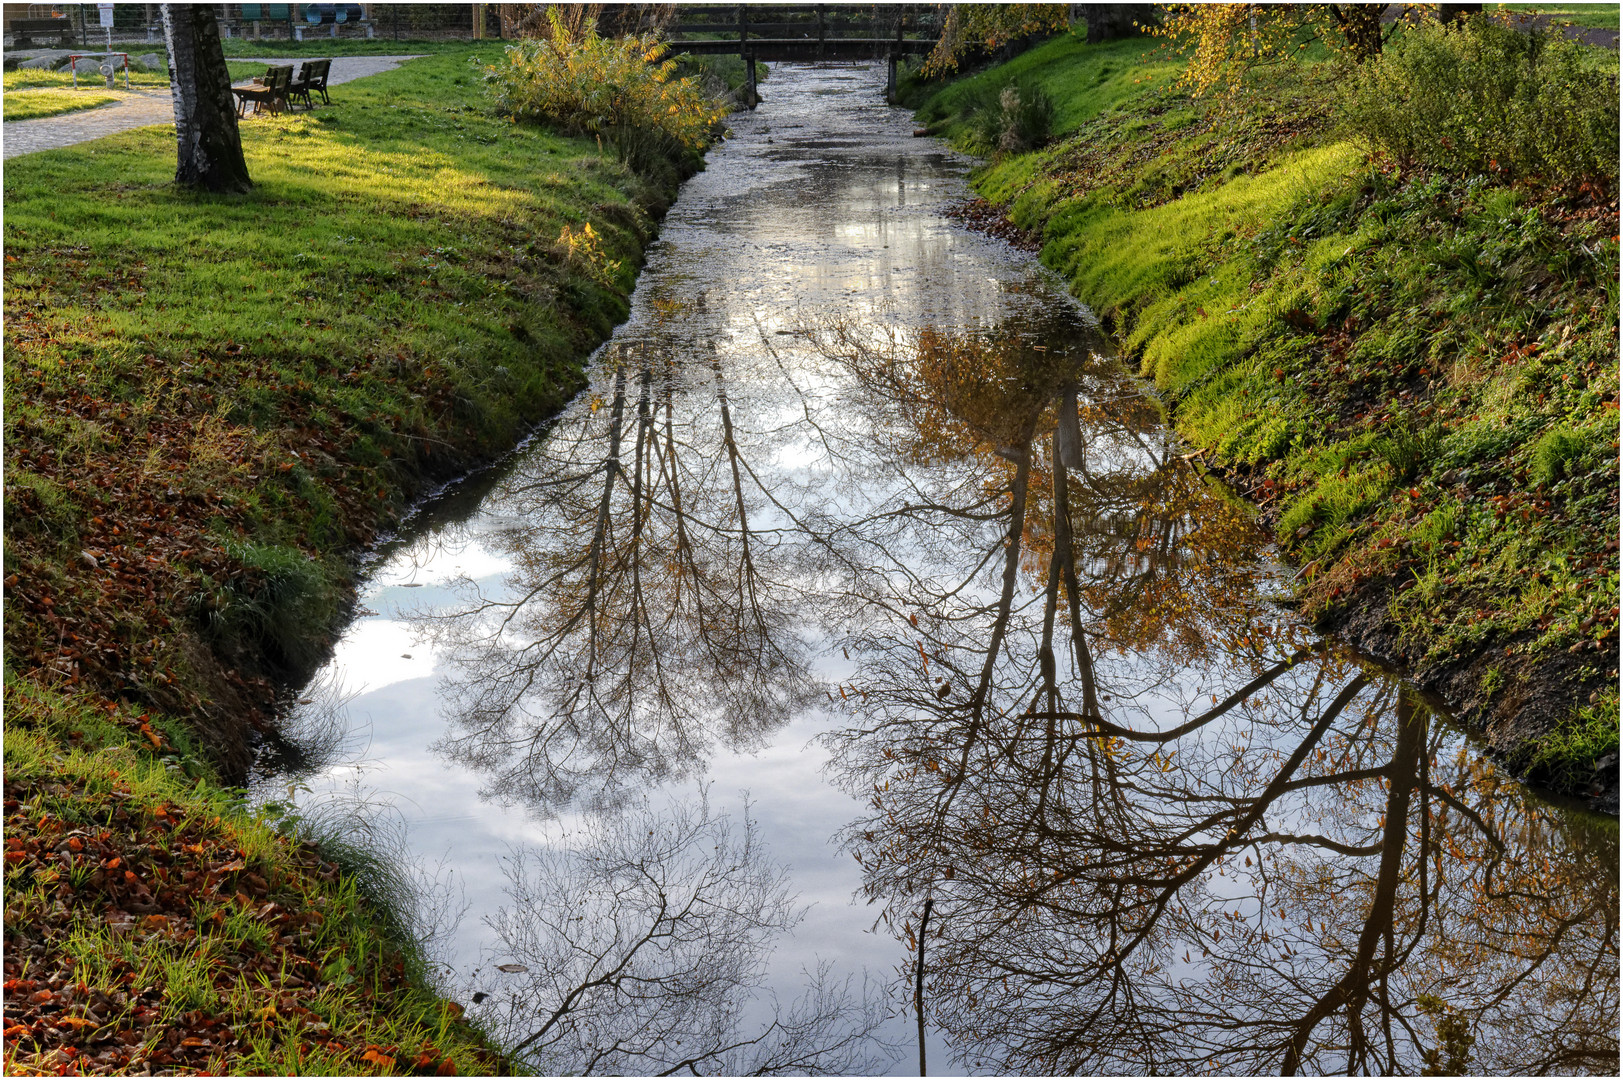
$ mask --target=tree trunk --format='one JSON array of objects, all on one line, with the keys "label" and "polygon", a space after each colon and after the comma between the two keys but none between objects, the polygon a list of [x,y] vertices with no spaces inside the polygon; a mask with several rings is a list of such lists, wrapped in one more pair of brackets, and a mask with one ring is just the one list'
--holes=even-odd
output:
[{"label": "tree trunk", "polygon": [[1097,44],[1110,40],[1133,36],[1142,32],[1142,27],[1151,23],[1154,17],[1154,6],[1150,4],[1083,4],[1074,6],[1086,23],[1087,43]]},{"label": "tree trunk", "polygon": [[1439,3],[1436,8],[1439,21],[1448,24],[1463,22],[1469,15],[1482,13],[1483,7],[1482,3],[1469,3],[1447,4]]},{"label": "tree trunk", "polygon": [[171,85],[178,149],[177,184],[220,193],[242,193],[253,187],[242,152],[233,94],[213,7],[207,4],[162,4],[162,15],[171,69]]},{"label": "tree trunk", "polygon": [[1332,10],[1346,45],[1348,55],[1356,62],[1360,63],[1381,55],[1383,43],[1383,29],[1380,21],[1385,5],[1354,3],[1332,5]]}]

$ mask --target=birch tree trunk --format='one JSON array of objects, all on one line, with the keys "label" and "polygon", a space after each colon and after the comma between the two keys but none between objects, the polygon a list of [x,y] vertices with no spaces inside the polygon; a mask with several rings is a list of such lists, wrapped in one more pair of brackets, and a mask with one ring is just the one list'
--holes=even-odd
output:
[{"label": "birch tree trunk", "polygon": [[162,4],[162,16],[171,69],[171,85],[178,149],[177,184],[220,193],[243,193],[252,187],[242,150],[234,100],[213,7],[206,4]]}]

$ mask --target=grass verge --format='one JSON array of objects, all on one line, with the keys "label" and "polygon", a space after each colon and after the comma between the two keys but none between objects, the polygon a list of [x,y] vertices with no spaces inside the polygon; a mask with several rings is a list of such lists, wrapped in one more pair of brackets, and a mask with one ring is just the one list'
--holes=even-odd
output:
[{"label": "grass verge", "polygon": [[1556,25],[1571,25],[1585,28],[1608,29],[1615,31],[1619,29],[1619,5],[1605,3],[1545,4],[1531,3],[1484,4],[1485,9],[1513,12],[1522,15],[1545,15]]},{"label": "grass verge", "polygon": [[988,86],[1035,82],[1054,99],[1057,140],[1044,150],[988,162],[974,177],[978,191],[1043,242],[1042,255],[1105,318],[1172,406],[1175,425],[1214,470],[1256,501],[1284,551],[1301,566],[1297,589],[1306,615],[1370,653],[1404,663],[1422,686],[1442,694],[1503,753],[1549,785],[1580,794],[1616,783],[1618,628],[1618,229],[1616,185],[1571,196],[1487,177],[1399,171],[1366,153],[1334,120],[1335,65],[1321,60],[1256,73],[1238,96],[1212,104],[1172,89],[1176,66],[1157,44],[1132,40],[1091,47],[1063,36],[1002,66],[914,98],[923,121],[967,144],[971,107]]},{"label": "grass verge", "polygon": [[3,98],[4,121],[38,119],[88,109],[119,100],[123,95],[103,92],[50,89],[7,92]]},{"label": "grass verge", "polygon": [[6,687],[5,796],[5,1063],[7,1075],[125,1075],[138,1072],[479,1075],[503,1068],[456,1006],[426,991],[418,952],[380,919],[361,880],[248,816],[230,793],[193,776],[207,767],[186,751],[183,730],[164,731],[128,710],[59,696],[16,680]]},{"label": "grass verge", "polygon": [[[346,556],[392,522],[423,484],[498,452],[579,386],[581,358],[620,320],[652,218],[670,197],[601,155],[595,144],[501,122],[489,114],[466,47],[354,85],[337,108],[246,121],[242,137],[256,189],[241,198],[198,197],[172,187],[173,136],[152,128],[9,161],[6,173],[6,504],[7,660],[20,674],[98,690],[184,715],[262,710],[272,697],[270,680],[313,664],[347,584]],[[223,718],[208,740],[229,755]]]},{"label": "grass verge", "polygon": [[[40,69],[19,69],[2,73],[4,80],[0,82],[8,98],[14,91],[36,89],[73,89],[75,85],[72,73],[68,71],[51,71]],[[131,70],[129,73],[129,84],[131,88],[167,88],[170,82],[165,74]],[[100,75],[80,75],[77,82],[81,92],[89,92],[94,89],[94,82],[100,79]],[[121,70],[117,76],[118,89],[123,89],[125,74]]]}]

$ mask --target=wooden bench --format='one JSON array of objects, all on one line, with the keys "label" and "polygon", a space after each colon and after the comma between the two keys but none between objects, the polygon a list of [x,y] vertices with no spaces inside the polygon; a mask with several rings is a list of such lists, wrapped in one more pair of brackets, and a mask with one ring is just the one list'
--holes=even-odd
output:
[{"label": "wooden bench", "polygon": [[14,37],[14,47],[19,48],[31,47],[35,36],[43,37],[56,36],[58,46],[71,45],[74,33],[70,20],[65,18],[10,19],[8,27]]},{"label": "wooden bench", "polygon": [[313,108],[312,93],[319,93],[325,104],[331,104],[327,94],[327,85],[332,59],[305,60],[301,65],[299,74],[292,82],[289,89],[289,100],[301,99],[306,108]]},{"label": "wooden bench", "polygon": [[238,117],[245,115],[247,102],[253,101],[256,115],[264,105],[268,104],[274,114],[289,108],[289,97],[293,75],[293,65],[276,65],[268,68],[265,76],[254,85],[231,88],[238,101]]}]

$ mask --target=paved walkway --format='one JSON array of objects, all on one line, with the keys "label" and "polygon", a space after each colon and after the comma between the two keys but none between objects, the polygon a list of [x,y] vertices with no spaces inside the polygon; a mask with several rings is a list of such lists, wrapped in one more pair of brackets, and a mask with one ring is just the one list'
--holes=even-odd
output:
[{"label": "paved walkway", "polygon": [[[63,147],[143,126],[173,123],[173,102],[167,89],[131,90],[121,101],[92,109],[33,120],[6,122],[0,125],[0,147],[5,158],[38,151]],[[329,76],[329,87],[391,70],[415,55],[335,57]],[[287,57],[262,60],[245,60],[250,63],[289,63]]]}]

